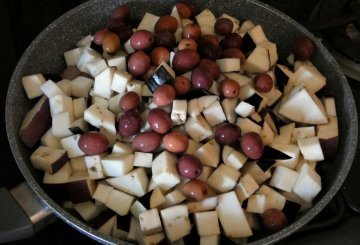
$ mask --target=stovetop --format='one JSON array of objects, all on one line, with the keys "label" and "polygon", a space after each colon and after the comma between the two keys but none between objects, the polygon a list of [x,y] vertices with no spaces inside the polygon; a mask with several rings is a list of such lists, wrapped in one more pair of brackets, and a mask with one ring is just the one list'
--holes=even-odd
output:
[{"label": "stovetop", "polygon": [[[1,115],[4,115],[4,108],[8,83],[17,61],[26,48],[41,30],[63,13],[85,1],[81,0],[19,0],[15,1],[9,0],[2,0],[0,4],[0,31],[1,35],[0,50],[0,85]],[[360,194],[357,188],[360,183],[360,165],[357,161],[360,156],[359,145],[354,164],[341,190],[326,208],[312,221],[299,232],[280,242],[280,244],[318,244],[322,242],[329,244],[360,244],[360,237],[358,233],[360,225],[360,216],[355,211],[359,212],[357,207],[360,206]],[[12,244],[45,244],[52,243],[61,244],[81,242],[81,243],[95,244],[95,242],[75,230],[63,222],[59,220],[42,231],[38,233],[33,237]],[[12,156],[7,140],[5,126],[0,128],[2,137],[0,138],[2,157],[0,165],[0,186],[12,187],[21,182],[23,178]],[[304,25],[308,25],[313,10],[319,4],[320,0],[262,0],[280,10]],[[360,101],[360,82],[349,78],[349,82],[355,98],[359,115]],[[3,116],[1,125],[5,125]]]}]

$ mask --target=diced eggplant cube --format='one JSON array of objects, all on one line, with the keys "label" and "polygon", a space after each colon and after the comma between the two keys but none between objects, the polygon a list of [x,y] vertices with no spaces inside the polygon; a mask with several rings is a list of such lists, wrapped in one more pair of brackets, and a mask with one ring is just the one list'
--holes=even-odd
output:
[{"label": "diced eggplant cube", "polygon": [[320,191],[322,187],[321,184],[321,178],[319,174],[317,174],[315,170],[311,168],[308,164],[304,164],[300,170],[298,179],[297,180],[293,189],[294,193],[298,195],[300,198],[309,203],[311,202]]},{"label": "diced eggplant cube", "polygon": [[209,211],[205,212],[200,212],[194,213],[194,218],[198,233],[201,236],[207,236],[216,235],[220,234],[220,230],[217,212],[215,211]]},{"label": "diced eggplant cube", "polygon": [[267,207],[267,199],[266,195],[253,195],[248,198],[248,200],[246,210],[247,212],[252,213],[257,213],[261,214],[264,213]]},{"label": "diced eggplant cube", "polygon": [[214,197],[208,197],[204,199],[201,201],[195,201],[189,202],[186,204],[188,208],[189,213],[193,213],[205,211],[214,210],[216,207],[218,202],[217,200],[217,196],[212,196]]},{"label": "diced eggplant cube", "polygon": [[74,203],[79,203],[88,201],[92,200],[92,196],[96,188],[96,183],[94,180],[90,179],[87,173],[85,172],[76,172],[70,177],[68,183],[65,184],[66,189],[71,201]]},{"label": "diced eggplant cube", "polygon": [[85,202],[79,203],[74,206],[74,208],[85,221],[89,221],[93,219],[99,215],[101,211],[97,205],[90,201]]},{"label": "diced eggplant cube", "polygon": [[160,232],[163,230],[158,210],[157,208],[153,208],[155,209],[148,210],[140,214],[139,213],[139,218],[141,230],[144,235],[149,235]]},{"label": "diced eggplant cube", "polygon": [[321,147],[320,142],[318,137],[312,137],[310,138],[298,139],[297,142],[302,155],[303,155],[305,160],[314,161],[320,161],[324,160],[324,155]]},{"label": "diced eggplant cube", "polygon": [[121,94],[126,92],[127,84],[131,81],[132,77],[133,76],[129,73],[123,70],[118,70],[114,73],[112,82],[111,87],[112,90],[117,92]]},{"label": "diced eggplant cube", "polygon": [[225,193],[218,196],[218,205],[216,209],[220,222],[226,236],[230,238],[238,238],[251,236],[253,234],[241,205],[234,191],[230,191],[232,192]]},{"label": "diced eggplant cube", "polygon": [[66,61],[67,66],[70,66],[77,65],[83,52],[84,48],[80,47],[68,51],[64,53],[65,63]]},{"label": "diced eggplant cube", "polygon": [[115,55],[107,59],[108,66],[111,67],[116,67],[117,72],[118,71],[122,71],[126,70],[126,56],[121,54],[119,55]]},{"label": "diced eggplant cube", "polygon": [[220,243],[220,236],[218,235],[214,235],[210,236],[204,236],[200,237],[200,245],[219,245]]},{"label": "diced eggplant cube", "polygon": [[249,174],[256,181],[259,186],[272,176],[271,175],[270,170],[264,172],[256,163],[255,161],[251,161],[253,162],[248,162],[245,164],[241,170],[243,175]]},{"label": "diced eggplant cube", "polygon": [[22,77],[22,84],[24,88],[28,98],[31,99],[44,95],[40,88],[42,84],[46,82],[46,81],[43,75],[39,73],[37,74],[35,74]]},{"label": "diced eggplant cube", "polygon": [[48,80],[40,86],[41,91],[46,95],[49,99],[55,96],[60,94],[64,94],[64,93],[52,80]]},{"label": "diced eggplant cube", "polygon": [[167,238],[172,242],[173,242],[185,236],[190,233],[191,227],[191,226],[188,215],[188,210],[186,205],[177,205],[175,206],[164,209],[163,208],[160,212],[163,223],[164,228]]},{"label": "diced eggplant cube", "polygon": [[198,158],[202,164],[208,166],[213,167],[217,167],[220,161],[220,145],[213,139],[208,142],[195,151],[194,156]]},{"label": "diced eggplant cube", "polygon": [[249,116],[254,112],[255,112],[255,107],[252,105],[244,101],[242,101],[236,106],[235,111],[236,113],[242,117],[245,118]]},{"label": "diced eggplant cube", "polygon": [[82,135],[76,134],[62,139],[60,140],[62,147],[62,148],[66,150],[69,158],[73,158],[85,155],[85,154],[79,147],[78,142],[81,136]]},{"label": "diced eggplant cube", "polygon": [[129,212],[131,206],[135,200],[135,197],[132,196],[118,190],[114,189],[112,189],[105,203],[106,206],[121,216],[127,215]]},{"label": "diced eggplant cube", "polygon": [[145,171],[144,168],[137,168],[132,171],[124,175],[118,177],[105,179],[108,183],[116,188],[129,194],[132,195],[140,197],[146,194],[146,193],[148,186],[149,181]]},{"label": "diced eggplant cube", "polygon": [[170,67],[165,63],[163,63],[159,65],[156,70],[150,77],[147,81],[147,84],[151,92],[153,92],[160,86],[166,83],[171,84],[175,77],[175,74],[171,67]]},{"label": "diced eggplant cube", "polygon": [[55,149],[48,147],[43,146],[39,146],[30,156],[30,160],[34,168],[53,174],[63,167],[63,166],[68,160],[68,156],[65,150]]},{"label": "diced eggplant cube", "polygon": [[43,179],[43,183],[46,184],[62,184],[67,182],[70,177],[72,173],[72,169],[70,163],[68,162],[66,162],[56,173],[52,174],[45,172]]},{"label": "diced eggplant cube", "polygon": [[266,204],[266,209],[275,208],[281,210],[284,208],[286,200],[286,198],[278,192],[266,185],[262,185],[255,193],[255,195],[265,195],[267,199]]},{"label": "diced eggplant cube", "polygon": [[136,200],[130,208],[130,212],[135,218],[139,219],[139,215],[147,210],[144,206],[140,201]]},{"label": "diced eggplant cube", "polygon": [[133,154],[126,155],[118,154],[114,153],[116,154],[111,154],[101,159],[101,164],[104,171],[104,175],[106,176],[113,177],[123,176],[124,175],[133,169]]},{"label": "diced eggplant cube", "polygon": [[53,135],[59,138],[62,138],[67,137],[72,135],[72,132],[68,129],[70,128],[72,123],[74,120],[73,114],[70,113],[66,111],[57,114],[52,117],[52,131]]},{"label": "diced eggplant cube", "polygon": [[54,136],[52,132],[52,131],[51,127],[50,129],[46,131],[46,133],[42,136],[40,140],[40,144],[43,146],[46,146],[52,148],[59,149],[63,149],[61,145],[60,140],[59,138]]},{"label": "diced eggplant cube", "polygon": [[259,187],[259,186],[254,179],[250,174],[246,174],[241,177],[235,189],[236,194],[240,202],[243,202],[255,192]]},{"label": "diced eggplant cube", "polygon": [[164,151],[161,153],[153,160],[152,165],[152,177],[155,183],[163,189],[168,190],[176,185],[180,182],[180,178],[176,167],[176,156],[173,154],[166,151]]},{"label": "diced eggplant cube", "polygon": [[207,107],[202,111],[204,116],[206,119],[206,120],[211,127],[213,127],[222,123],[226,121],[226,117],[219,101],[217,99],[216,101]]},{"label": "diced eggplant cube", "polygon": [[290,159],[284,160],[277,160],[277,165],[281,165],[287,167],[291,169],[294,169],[296,166],[298,162],[300,154],[300,150],[298,146],[294,145],[277,144],[273,144],[272,147],[273,148],[282,152],[291,157]]},{"label": "diced eggplant cube", "polygon": [[112,153],[127,155],[128,154],[132,154],[134,151],[128,143],[122,142],[116,142],[113,146]]},{"label": "diced eggplant cube", "polygon": [[171,119],[174,125],[180,125],[185,123],[186,122],[187,114],[187,101],[185,100],[174,100],[173,103],[171,115]]},{"label": "diced eggplant cube", "polygon": [[280,165],[276,167],[271,179],[270,184],[272,186],[284,191],[291,192],[295,184],[299,174],[295,171]]},{"label": "diced eggplant cube", "polygon": [[93,86],[94,80],[87,77],[82,76],[78,76],[78,77],[71,81],[70,86],[71,84],[71,92],[72,96],[77,97],[89,98],[89,92],[92,86]]},{"label": "diced eggplant cube", "polygon": [[90,179],[101,179],[105,178],[104,171],[101,163],[101,159],[105,156],[103,155],[95,155],[93,156],[85,156],[85,162],[87,167],[87,171]]},{"label": "diced eggplant cube", "polygon": [[115,116],[112,112],[105,108],[96,104],[94,104],[84,111],[84,118],[87,122],[95,127],[100,127],[100,126],[104,127],[107,131],[113,134],[116,134],[115,121]]},{"label": "diced eggplant cube", "polygon": [[110,193],[113,188],[113,187],[102,183],[98,183],[94,193],[93,194],[92,198],[102,203],[105,203]]},{"label": "diced eggplant cube", "polygon": [[168,207],[173,206],[182,202],[187,198],[182,194],[182,192],[177,189],[175,189],[175,190],[169,193],[165,196],[165,203],[161,206],[165,208]]},{"label": "diced eggplant cube", "polygon": [[208,185],[212,188],[218,192],[223,193],[232,190],[236,185],[240,176],[240,172],[233,168],[227,165],[223,164],[221,164],[210,176],[207,181]]}]

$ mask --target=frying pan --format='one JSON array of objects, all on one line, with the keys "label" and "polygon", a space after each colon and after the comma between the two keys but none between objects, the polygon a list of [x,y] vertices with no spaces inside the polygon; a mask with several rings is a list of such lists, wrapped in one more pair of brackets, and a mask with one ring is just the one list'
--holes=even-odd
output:
[{"label": "frying pan", "polygon": [[[76,41],[86,35],[104,27],[111,14],[111,10],[120,4],[128,4],[132,11],[132,15],[139,18],[147,11],[159,15],[168,14],[175,1],[159,0],[146,1],[142,0],[92,0],[81,5],[62,16],[46,28],[31,44],[21,58],[14,72],[9,85],[6,103],[6,126],[8,139],[14,156],[19,167],[26,180],[26,185],[32,190],[39,206],[43,205],[43,216],[47,218],[46,209],[76,229],[99,242],[108,244],[115,243],[127,244],[127,243],[101,234],[66,211],[45,192],[41,185],[42,176],[33,169],[29,160],[31,151],[22,144],[18,137],[19,128],[26,112],[31,108],[32,104],[27,98],[21,85],[21,76],[36,73],[60,73],[65,67],[63,53],[75,47]],[[243,0],[233,1],[229,0],[215,1],[194,0],[201,8],[208,7],[218,16],[224,12],[237,17],[241,20],[250,19],[262,26],[269,39],[278,44],[278,49],[280,60],[284,60],[291,51],[292,45],[297,38],[305,35],[310,37],[315,43],[315,53],[311,60],[327,78],[327,92],[335,97],[339,126],[339,138],[338,151],[333,162],[328,164],[322,178],[323,189],[315,200],[312,208],[298,216],[295,221],[286,228],[272,235],[252,239],[254,244],[268,244],[277,242],[298,230],[320,212],[333,197],[341,186],[351,166],[356,148],[358,131],[357,116],[353,96],[346,79],[333,58],[320,42],[310,33],[296,22],[282,13],[267,5],[254,0]],[[30,234],[26,229],[8,230],[8,239],[16,239]],[[7,205],[6,214],[0,214],[4,218],[17,205]],[[4,198],[0,205],[4,206],[6,202]],[[8,223],[13,221],[8,219]]]}]

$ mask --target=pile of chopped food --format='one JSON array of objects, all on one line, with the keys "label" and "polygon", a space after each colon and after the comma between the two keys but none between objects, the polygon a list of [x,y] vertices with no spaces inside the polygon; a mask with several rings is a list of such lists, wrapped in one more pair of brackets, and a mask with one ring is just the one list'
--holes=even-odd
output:
[{"label": "pile of chopped food", "polygon": [[115,8],[105,28],[78,41],[75,48],[64,53],[67,66],[62,75],[46,74],[30,74],[22,78],[23,87],[29,99],[38,101],[24,118],[19,134],[21,140],[27,147],[35,149],[29,158],[35,168],[44,172],[43,185],[58,187],[64,207],[76,211],[80,218],[102,233],[124,240],[136,241],[142,244],[158,244],[165,240],[182,244],[218,244],[223,240],[239,243],[261,230],[271,233],[277,232],[291,223],[298,211],[308,209],[321,189],[321,178],[315,166],[335,152],[337,147],[338,129],[334,97],[320,96],[326,84],[326,78],[310,61],[315,46],[307,36],[297,39],[286,63],[278,64],[277,44],[267,38],[261,26],[249,20],[242,21],[225,13],[216,18],[209,8],[201,11],[190,1],[182,1],[175,4],[170,15],[158,16],[147,12],[136,26],[131,26],[130,10],[126,5]]}]

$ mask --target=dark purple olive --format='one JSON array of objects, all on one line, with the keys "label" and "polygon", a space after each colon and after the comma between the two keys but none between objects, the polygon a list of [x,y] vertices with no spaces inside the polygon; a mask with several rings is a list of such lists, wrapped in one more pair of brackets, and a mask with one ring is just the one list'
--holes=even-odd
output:
[{"label": "dark purple olive", "polygon": [[201,175],[203,168],[203,167],[199,159],[192,155],[183,155],[178,159],[177,168],[178,171],[180,175],[186,178],[193,179],[194,179]]},{"label": "dark purple olive", "polygon": [[120,108],[124,111],[130,111],[135,109],[139,106],[140,102],[140,98],[138,94],[132,91],[128,91],[130,92],[125,93],[121,98],[119,102],[119,104]]},{"label": "dark purple olive", "polygon": [[230,145],[234,143],[240,139],[241,135],[241,130],[237,125],[230,123],[226,123],[217,127],[216,131],[215,132],[215,140],[219,143],[227,145]]},{"label": "dark purple olive", "polygon": [[148,122],[151,128],[156,132],[162,134],[164,134],[169,131],[172,125],[172,123],[170,117],[167,112],[160,108],[151,109],[148,115]]},{"label": "dark purple olive", "polygon": [[137,112],[135,111],[127,111],[119,118],[118,123],[118,130],[121,136],[126,137],[134,135],[139,132],[139,131],[141,127],[141,119]]},{"label": "dark purple olive", "polygon": [[174,87],[168,84],[163,84],[156,89],[153,94],[153,100],[156,105],[161,106],[166,106],[172,103],[175,98],[176,94]]},{"label": "dark purple olive", "polygon": [[309,59],[312,57],[314,50],[314,45],[311,39],[307,37],[301,37],[295,42],[294,47],[294,55],[296,60],[304,61]]},{"label": "dark purple olive", "polygon": [[140,133],[136,135],[132,142],[132,144],[135,150],[143,152],[154,152],[160,145],[162,138],[162,136],[156,132],[150,131],[151,132],[146,132]]},{"label": "dark purple olive", "polygon": [[200,57],[198,53],[196,51],[189,49],[184,49],[176,52],[173,58],[173,59],[172,63],[175,70],[182,72],[186,72],[191,70],[198,65],[200,61]]},{"label": "dark purple olive", "polygon": [[89,131],[80,136],[78,143],[78,145],[81,151],[82,151],[87,155],[98,155],[103,153],[107,151],[107,149],[109,142],[105,135],[99,132],[95,131]]},{"label": "dark purple olive", "polygon": [[233,99],[233,98],[237,98],[240,92],[240,85],[234,80],[229,78],[225,78],[227,79],[222,80],[219,87],[220,93],[222,95],[226,98]]},{"label": "dark purple olive", "polygon": [[192,12],[191,8],[187,5],[183,3],[176,3],[176,5],[175,5],[181,18],[186,19],[190,18],[192,13]]},{"label": "dark purple olive", "polygon": [[201,59],[199,65],[200,66],[202,66],[210,72],[211,72],[214,80],[216,80],[220,75],[220,70],[218,66],[214,60],[210,59]]},{"label": "dark purple olive", "polygon": [[109,30],[111,32],[116,32],[117,29],[121,26],[126,25],[126,21],[122,18],[111,18],[113,19],[109,19],[106,26],[107,30]]},{"label": "dark purple olive", "polygon": [[193,38],[194,40],[198,40],[201,36],[201,30],[199,26],[200,25],[190,23],[185,26],[183,30],[183,34],[182,34],[184,38]]},{"label": "dark purple olive", "polygon": [[214,45],[213,43],[209,42],[200,42],[198,46],[198,51],[200,55],[202,58],[206,58],[214,60],[218,59],[219,56],[221,52],[219,48]]},{"label": "dark purple olive", "polygon": [[120,6],[119,6],[113,9],[112,13],[111,18],[121,18],[125,20],[131,19],[130,18],[130,10],[128,6],[122,5]]},{"label": "dark purple olive", "polygon": [[154,27],[155,34],[156,33],[165,30],[169,31],[169,32],[174,34],[176,31],[178,27],[178,23],[175,17],[174,17],[170,15],[164,15],[159,18]]},{"label": "dark purple olive", "polygon": [[184,185],[183,190],[184,193],[190,201],[191,200],[201,201],[208,196],[208,188],[207,184],[203,181],[197,179],[193,179],[189,181]]},{"label": "dark purple olive", "polygon": [[233,29],[233,23],[230,19],[226,18],[220,18],[216,20],[214,27],[215,32],[220,35],[225,36],[231,33]]},{"label": "dark purple olive", "polygon": [[288,223],[287,217],[285,215],[282,211],[274,208],[270,208],[272,209],[267,209],[264,213],[262,218],[264,226],[269,233],[274,233],[279,231],[287,227]]},{"label": "dark purple olive", "polygon": [[188,146],[189,142],[189,141],[186,135],[180,132],[176,131],[174,131],[167,133],[163,138],[163,144],[166,150],[173,153],[181,153],[185,152]]},{"label": "dark purple olive", "polygon": [[113,31],[119,36],[122,43],[124,43],[128,40],[129,40],[133,33],[133,30],[131,26],[127,25],[122,25],[120,26]]},{"label": "dark purple olive", "polygon": [[261,138],[260,135],[254,132],[248,132],[241,136],[240,140],[241,148],[245,155],[251,159],[255,160],[259,159],[262,155],[264,150],[264,146]]},{"label": "dark purple olive", "polygon": [[98,45],[102,45],[102,42],[104,38],[108,33],[109,31],[107,29],[103,29],[98,31],[94,34],[93,38],[93,42]]},{"label": "dark purple olive", "polygon": [[192,72],[191,78],[192,86],[197,89],[208,89],[212,86],[213,80],[213,75],[207,70],[202,66],[198,66],[200,67],[195,68]]},{"label": "dark purple olive", "polygon": [[150,58],[147,54],[142,51],[136,51],[135,53],[131,54],[131,55],[128,61],[128,70],[132,75],[137,76],[143,75],[148,69],[150,66]]},{"label": "dark purple olive", "polygon": [[246,58],[244,54],[240,49],[236,48],[229,48],[222,51],[221,58],[237,58],[241,60],[241,64],[245,64],[244,63],[246,60]]},{"label": "dark purple olive", "polygon": [[235,33],[229,33],[220,43],[222,49],[235,48],[241,49],[242,43],[243,42],[242,38],[239,34]]},{"label": "dark purple olive", "polygon": [[267,93],[268,92],[273,88],[273,81],[270,75],[266,73],[260,73],[262,74],[257,74],[254,78],[254,85],[255,89],[261,92]]},{"label": "dark purple olive", "polygon": [[141,30],[137,31],[131,36],[130,41],[131,46],[136,50],[147,50],[151,48],[154,42],[154,35],[153,33],[146,30]]},{"label": "dark purple olive", "polygon": [[166,30],[162,30],[156,33],[155,34],[155,46],[160,47],[164,47],[170,50],[175,46],[176,42],[175,35]]}]

